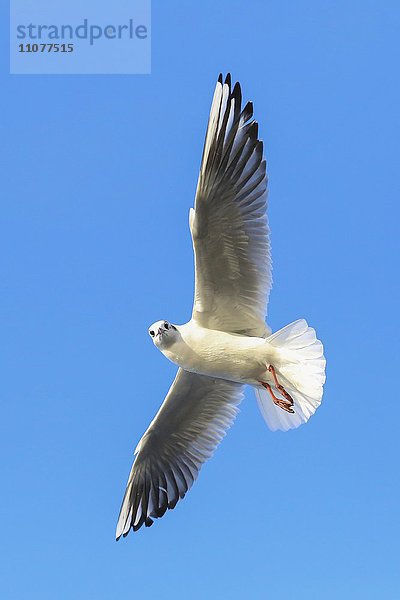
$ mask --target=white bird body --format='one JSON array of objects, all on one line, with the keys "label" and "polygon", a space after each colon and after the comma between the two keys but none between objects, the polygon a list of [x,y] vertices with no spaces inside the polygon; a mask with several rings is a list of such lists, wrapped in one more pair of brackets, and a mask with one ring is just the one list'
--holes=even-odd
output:
[{"label": "white bird body", "polygon": [[262,141],[258,139],[258,124],[253,118],[253,105],[249,101],[243,108],[240,84],[231,87],[230,74],[223,83],[221,75],[217,82],[210,113],[194,206],[190,211],[189,222],[195,261],[195,289],[192,319],[184,325],[174,325],[165,320],[154,323],[148,331],[155,345],[170,361],[179,366],[177,375],[160,409],[136,447],[136,457],[130,473],[117,525],[117,539],[152,523],[183,498],[194,482],[202,465],[212,454],[234,420],[243,397],[244,383],[253,386],[262,415],[271,430],[287,431],[307,422],[321,403],[325,378],[325,363],[322,344],[303,318],[272,334],[265,320],[272,279],[267,203],[267,176]]},{"label": "white bird body", "polygon": [[173,363],[190,372],[225,379],[239,383],[258,386],[260,381],[272,382],[272,376],[268,369],[269,364],[273,364],[277,368],[280,364],[280,350],[269,343],[265,338],[245,336],[204,328],[192,319],[188,323],[176,327],[180,335],[175,342],[159,350]]}]

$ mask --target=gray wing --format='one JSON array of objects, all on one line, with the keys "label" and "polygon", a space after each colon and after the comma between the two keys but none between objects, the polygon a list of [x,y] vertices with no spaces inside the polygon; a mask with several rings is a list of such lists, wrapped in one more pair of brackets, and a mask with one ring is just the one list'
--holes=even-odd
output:
[{"label": "gray wing", "polygon": [[238,405],[243,398],[242,385],[224,380],[195,374],[179,369],[176,377],[159,411],[140,441],[135,451],[136,457],[130,473],[117,525],[116,538],[127,535],[131,528],[136,532],[142,525],[149,526],[153,523],[152,518],[162,516],[168,508],[173,510],[179,499],[183,498],[194,482],[203,463],[210,457],[232,423],[238,411]]},{"label": "gray wing", "polygon": [[258,138],[258,124],[253,119],[253,106],[250,102],[241,110],[241,90],[238,82],[231,91],[231,80],[228,74],[224,83],[219,76],[214,95],[209,120],[195,200],[195,209],[190,211],[190,222],[195,258],[195,293],[193,318],[204,327],[231,332],[262,336],[270,332],[265,324],[266,309],[272,281],[269,231],[266,213],[267,205],[267,185],[266,164],[263,158],[263,144]]}]

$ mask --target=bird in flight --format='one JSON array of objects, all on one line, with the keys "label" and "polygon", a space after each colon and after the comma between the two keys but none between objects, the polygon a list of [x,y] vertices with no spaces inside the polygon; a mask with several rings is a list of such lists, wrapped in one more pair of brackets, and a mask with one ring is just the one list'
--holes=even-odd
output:
[{"label": "bird in flight", "polygon": [[221,74],[217,82],[211,107],[194,205],[189,214],[189,225],[193,244],[195,268],[195,290],[192,317],[188,323],[177,325],[164,320],[155,322],[148,331],[156,347],[178,367],[177,375],[161,407],[135,449],[135,459],[130,473],[117,524],[116,538],[150,525],[183,498],[196,479],[202,465],[212,454],[235,419],[246,383],[254,388],[260,410],[270,429],[287,431],[307,422],[321,403],[325,378],[325,362],[322,343],[316,338],[315,331],[301,318],[273,334],[265,321],[267,305],[272,282],[269,231],[267,216],[267,177],[262,142],[258,138],[258,124],[253,118],[253,106],[250,101],[242,108],[241,84],[232,85],[229,73],[224,82]]}]

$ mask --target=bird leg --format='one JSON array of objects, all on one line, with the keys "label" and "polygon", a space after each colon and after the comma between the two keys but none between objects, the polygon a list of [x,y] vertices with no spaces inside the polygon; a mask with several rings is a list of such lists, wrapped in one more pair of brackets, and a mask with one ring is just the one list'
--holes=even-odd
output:
[{"label": "bird leg", "polygon": [[275,395],[270,384],[265,382],[260,381],[259,383],[268,391],[272,399],[273,403],[281,408],[287,412],[292,413],[294,413],[294,410],[292,408],[292,404],[289,402],[285,400],[279,398],[275,396]]},{"label": "bird leg", "polygon": [[273,365],[269,365],[268,370],[272,375],[276,389],[283,395],[286,400],[281,399],[276,397],[270,384],[269,383],[260,381],[260,383],[269,393],[275,405],[290,413],[294,413],[293,407],[294,403],[293,399],[290,395],[285,389],[279,382]]},{"label": "bird leg", "polygon": [[291,404],[285,400],[280,399],[282,398],[277,398],[272,390],[272,388],[269,384],[264,381],[260,381],[261,385],[267,390],[268,390],[272,399],[272,402],[287,412],[295,413],[294,412],[294,411]]},{"label": "bird leg", "polygon": [[290,395],[285,389],[279,382],[274,368],[272,364],[268,366],[268,371],[271,373],[274,380],[275,385],[276,389],[280,392],[289,403],[292,407],[294,403],[294,402],[292,397]]}]

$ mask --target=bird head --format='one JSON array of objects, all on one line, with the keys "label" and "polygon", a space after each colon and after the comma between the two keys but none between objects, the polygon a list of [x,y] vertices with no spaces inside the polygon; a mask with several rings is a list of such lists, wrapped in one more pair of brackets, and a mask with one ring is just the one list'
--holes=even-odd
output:
[{"label": "bird head", "polygon": [[153,325],[151,325],[148,331],[150,336],[153,340],[153,342],[159,349],[165,348],[169,346],[175,342],[179,338],[179,333],[176,327],[172,324],[165,320],[155,322]]}]

